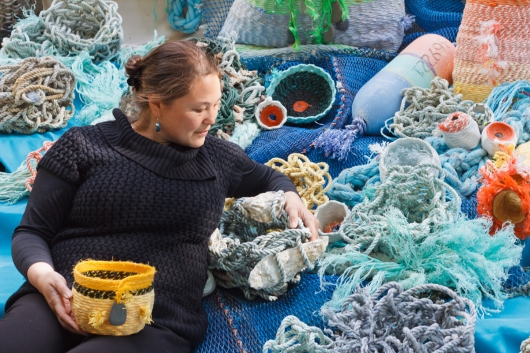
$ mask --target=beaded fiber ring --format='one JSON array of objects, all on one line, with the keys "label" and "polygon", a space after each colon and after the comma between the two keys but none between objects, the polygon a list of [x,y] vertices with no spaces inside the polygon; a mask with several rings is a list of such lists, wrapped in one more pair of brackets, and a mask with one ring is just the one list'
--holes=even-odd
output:
[{"label": "beaded fiber ring", "polygon": [[307,208],[314,214],[313,207],[322,205],[329,200],[325,193],[331,187],[332,177],[328,172],[329,168],[328,164],[323,162],[315,163],[311,162],[307,157],[301,154],[294,153],[289,155],[287,161],[280,158],[273,158],[264,164],[288,176],[293,182],[302,200]]}]

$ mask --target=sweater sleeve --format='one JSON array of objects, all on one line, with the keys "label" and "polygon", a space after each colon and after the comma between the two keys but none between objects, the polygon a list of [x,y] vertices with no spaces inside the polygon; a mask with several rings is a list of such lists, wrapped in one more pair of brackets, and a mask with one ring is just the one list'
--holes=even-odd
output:
[{"label": "sweater sleeve", "polygon": [[234,192],[233,197],[237,197],[254,196],[267,191],[293,191],[297,193],[295,186],[291,180],[284,174],[262,164],[256,162],[251,159],[245,154],[243,157],[242,166],[242,174],[240,182]]},{"label": "sweater sleeve", "polygon": [[12,255],[14,264],[21,274],[27,277],[27,271],[32,264],[39,262],[45,262],[54,267],[49,246],[53,237],[59,232],[70,209],[74,197],[78,187],[57,176],[46,169],[40,168],[37,174],[26,208],[19,226],[15,229],[12,240]]},{"label": "sweater sleeve", "polygon": [[82,155],[80,152],[82,144],[82,137],[77,127],[72,127],[65,132],[44,155],[40,161],[37,168],[44,168],[46,169],[60,178],[72,184],[79,185],[81,182],[80,170],[82,163]]}]

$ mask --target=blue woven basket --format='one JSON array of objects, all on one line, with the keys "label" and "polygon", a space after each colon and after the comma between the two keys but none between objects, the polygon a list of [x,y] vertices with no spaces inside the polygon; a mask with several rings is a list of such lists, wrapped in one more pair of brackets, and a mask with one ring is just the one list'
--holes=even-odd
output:
[{"label": "blue woven basket", "polygon": [[406,9],[411,14],[415,16],[416,23],[425,30],[429,32],[435,31],[443,28],[454,27],[459,27],[462,20],[463,11],[465,6],[462,0],[405,0]]},{"label": "blue woven basket", "polygon": [[[310,64],[302,64],[291,67],[282,72],[272,80],[267,90],[267,96],[271,96],[273,100],[279,101],[287,109],[288,115],[287,121],[296,124],[304,124],[316,121],[325,116],[330,110],[335,101],[336,91],[334,82],[329,74],[317,66]],[[293,107],[297,101],[307,102],[310,105],[304,111],[298,111]]]}]

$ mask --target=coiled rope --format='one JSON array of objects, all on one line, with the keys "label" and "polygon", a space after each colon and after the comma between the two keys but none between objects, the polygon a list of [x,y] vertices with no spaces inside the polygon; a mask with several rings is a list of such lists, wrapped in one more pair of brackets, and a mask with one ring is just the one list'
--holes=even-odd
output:
[{"label": "coiled rope", "polygon": [[4,39],[2,48],[0,52],[3,57],[18,58],[36,57],[49,55],[68,56],[85,51],[89,52],[95,62],[113,59],[119,51],[123,40],[122,18],[118,13],[118,5],[115,1],[103,0],[54,0],[47,10],[41,11],[38,17],[27,13],[27,17],[16,24],[9,38]]},{"label": "coiled rope", "polygon": [[235,39],[231,38],[220,37],[216,40],[211,40],[207,38],[195,38],[197,45],[205,48],[206,52],[215,57],[223,74],[223,89],[220,109],[215,123],[211,126],[209,133],[221,138],[237,143],[243,148],[251,144],[254,138],[259,135],[259,130],[254,117],[256,106],[260,103],[262,94],[265,90],[263,81],[255,71],[248,71],[242,62],[239,54],[235,49]]},{"label": "coiled rope", "polygon": [[530,338],[527,339],[521,343],[520,349],[520,353],[530,353]]},{"label": "coiled rope", "polygon": [[5,202],[9,204],[12,204],[29,195],[31,191],[37,173],[35,168],[42,157],[42,154],[49,150],[54,143],[50,141],[43,142],[43,147],[35,151],[30,152],[25,160],[15,172],[11,173],[6,173],[0,172],[0,202]]},{"label": "coiled rope", "polygon": [[75,77],[72,71],[65,67],[62,63],[51,57],[29,58],[12,65],[0,66],[0,132],[8,133],[17,132],[27,134],[64,128],[69,120],[74,114],[74,101]]},{"label": "coiled rope", "polygon": [[[395,137],[414,137],[422,139],[433,135],[433,131],[437,128],[439,123],[446,119],[449,114],[459,111],[466,113],[473,104],[473,101],[462,101],[462,95],[454,94],[453,89],[450,89],[447,81],[439,77],[435,77],[431,82],[431,87],[427,89],[419,87],[403,88],[403,97],[399,112],[395,113],[394,117],[385,122],[386,129],[392,132]],[[385,136],[393,140],[393,137]]]},{"label": "coiled rope", "polygon": [[223,212],[219,229],[223,235],[224,246],[216,248],[210,247],[209,254],[210,267],[216,279],[217,284],[226,288],[240,288],[247,299],[254,299],[257,295],[267,300],[275,300],[287,290],[287,281],[283,266],[276,256],[275,259],[282,279],[278,285],[258,290],[250,287],[249,280],[249,274],[259,261],[268,255],[277,255],[282,251],[291,248],[298,248],[307,267],[312,269],[313,265],[309,260],[302,246],[310,237],[310,231],[306,228],[289,229],[289,222],[287,214],[283,209],[285,202],[285,197],[282,191],[264,193],[252,198],[241,198],[235,201],[230,210]]},{"label": "coiled rope", "polygon": [[199,26],[202,18],[202,0],[168,0],[166,3],[166,11],[168,15],[168,19],[169,23],[174,30],[189,34],[195,32]]},{"label": "coiled rope", "polygon": [[305,155],[294,153],[289,155],[287,161],[280,158],[273,158],[264,164],[288,176],[293,182],[302,200],[307,208],[314,213],[313,209],[323,204],[329,200],[325,193],[331,186],[332,178],[328,171],[329,167],[327,163],[323,162],[315,163],[311,162]]},{"label": "coiled rope", "polygon": [[[283,320],[275,340],[267,341],[262,352],[330,352],[383,352],[387,353],[410,352],[418,353],[429,352],[474,352],[474,333],[477,317],[475,306],[470,300],[461,297],[447,287],[433,284],[422,285],[406,290],[397,282],[391,282],[384,285],[371,296],[368,288],[359,288],[347,298],[339,313],[326,308],[321,312],[328,320],[327,325],[333,329],[325,329],[326,337],[318,327],[310,327],[302,323],[295,316],[288,316]],[[443,297],[445,300],[436,300],[422,297],[422,292],[432,296]]]}]

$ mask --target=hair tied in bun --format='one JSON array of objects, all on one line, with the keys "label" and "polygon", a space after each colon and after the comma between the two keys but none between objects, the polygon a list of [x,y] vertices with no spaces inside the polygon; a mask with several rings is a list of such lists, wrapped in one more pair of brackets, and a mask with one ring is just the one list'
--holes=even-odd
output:
[{"label": "hair tied in bun", "polygon": [[129,77],[127,80],[127,84],[132,87],[137,87],[139,84],[139,80],[137,78]]}]

